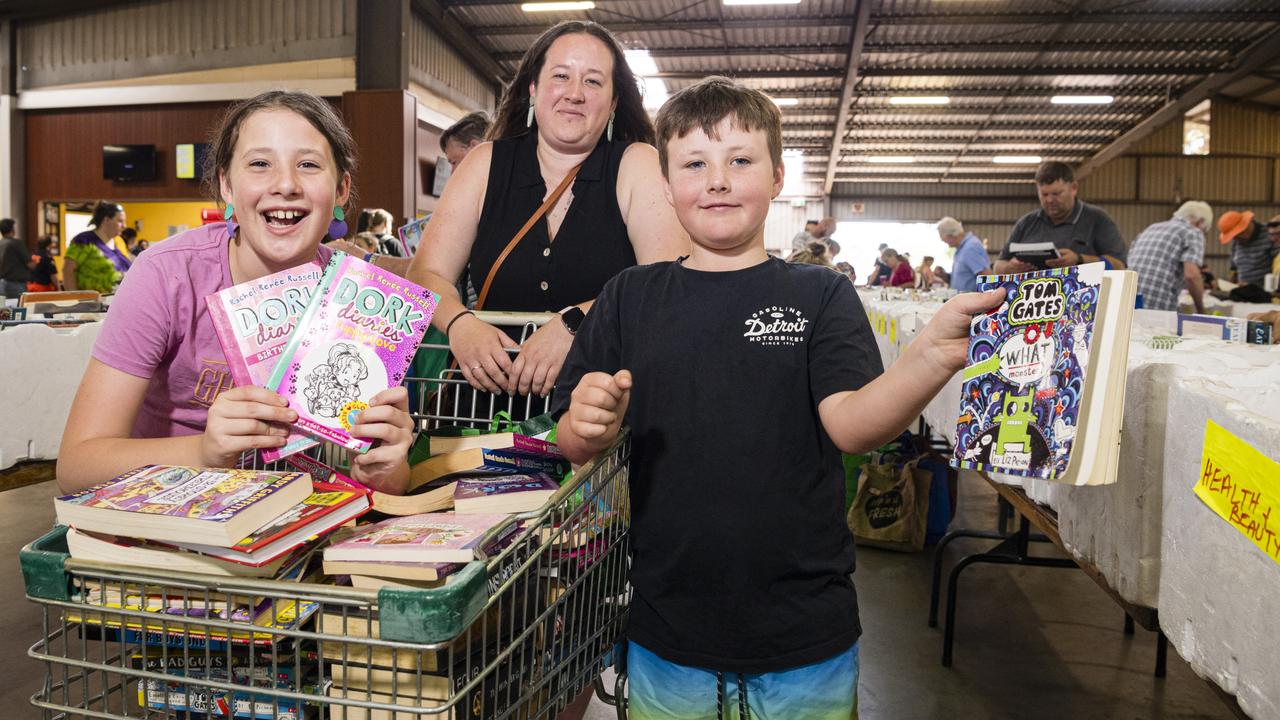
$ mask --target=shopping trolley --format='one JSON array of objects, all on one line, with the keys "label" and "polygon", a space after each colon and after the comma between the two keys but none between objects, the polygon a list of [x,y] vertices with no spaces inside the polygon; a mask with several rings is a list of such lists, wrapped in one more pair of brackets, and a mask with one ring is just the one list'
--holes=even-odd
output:
[{"label": "shopping trolley", "polygon": [[[28,652],[45,666],[44,683],[30,699],[46,719],[74,717],[118,719],[188,717],[361,720],[423,718],[553,718],[568,702],[599,680],[623,628],[631,593],[627,582],[630,511],[628,484],[629,436],[624,432],[612,446],[583,466],[537,511],[516,515],[490,531],[482,546],[494,547],[435,587],[386,586],[372,589],[278,579],[270,580],[177,573],[69,557],[65,528],[58,528],[21,550],[21,561],[29,599],[43,606],[42,637]],[[409,378],[410,391],[419,397],[419,431],[450,423],[487,426],[498,412],[544,412],[550,399],[495,397],[469,391],[457,370],[446,370],[434,378]],[[518,316],[523,338],[549,316]],[[511,324],[511,316],[488,314],[481,319]]]}]

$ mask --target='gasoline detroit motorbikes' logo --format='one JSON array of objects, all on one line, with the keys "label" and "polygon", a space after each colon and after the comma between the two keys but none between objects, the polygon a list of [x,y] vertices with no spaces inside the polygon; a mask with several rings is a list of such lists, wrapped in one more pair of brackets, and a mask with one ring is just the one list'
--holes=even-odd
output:
[{"label": "'gasoline detroit motorbikes' logo", "polygon": [[755,312],[745,323],[746,329],[744,336],[750,342],[766,345],[792,346],[803,342],[808,321],[799,311],[791,307],[771,306]]}]

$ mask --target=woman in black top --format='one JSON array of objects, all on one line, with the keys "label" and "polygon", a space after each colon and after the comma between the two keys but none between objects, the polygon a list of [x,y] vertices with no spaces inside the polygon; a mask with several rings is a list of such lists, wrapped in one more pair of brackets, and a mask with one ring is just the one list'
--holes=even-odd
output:
[{"label": "woman in black top", "polygon": [[[499,139],[476,147],[459,166],[448,184],[410,269],[410,277],[442,296],[432,324],[449,334],[450,348],[470,384],[492,392],[549,393],[568,350],[580,316],[574,310],[588,311],[607,280],[630,265],[676,259],[687,252],[688,240],[665,197],[650,120],[620,46],[609,32],[595,23],[571,21],[550,28],[529,49],[503,98],[490,137]],[[582,165],[573,183],[518,244],[496,273],[484,310],[561,312],[563,321],[547,323],[526,341],[514,362],[504,349],[516,345],[506,333],[473,317],[459,299],[454,283],[467,265],[478,291],[503,248],[575,166]]]}]

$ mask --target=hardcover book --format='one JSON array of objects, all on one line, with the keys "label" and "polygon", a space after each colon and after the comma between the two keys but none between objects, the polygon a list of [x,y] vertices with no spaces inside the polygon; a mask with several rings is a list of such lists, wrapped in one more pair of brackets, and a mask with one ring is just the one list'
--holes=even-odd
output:
[{"label": "hardcover book", "polygon": [[429,290],[340,251],[329,262],[312,297],[271,374],[266,387],[280,393],[299,414],[294,427],[313,436],[363,453],[371,447],[371,440],[351,436],[350,431],[374,394],[401,384],[436,308],[437,296]]},{"label": "hardcover book", "polygon": [[324,551],[325,561],[401,561],[424,562],[468,562],[474,559],[476,550],[489,530],[508,519],[506,514],[459,514],[443,512],[404,517],[396,517],[361,528],[344,540],[334,543]]},{"label": "hardcover book", "polygon": [[[309,263],[228,288],[206,296],[206,303],[235,386],[265,386],[299,318],[305,309],[321,276],[321,267],[315,263]],[[271,462],[316,445],[318,441],[303,433],[295,432],[289,435],[284,446],[277,449],[262,449],[261,454],[264,461]]]},{"label": "hardcover book", "polygon": [[312,494],[311,478],[306,473],[205,468],[162,465],[148,465],[128,472],[112,480],[78,493],[57,498],[54,503],[58,522],[84,530],[169,542],[191,542],[228,548]]},{"label": "hardcover book", "polygon": [[249,565],[262,565],[290,552],[311,539],[325,534],[362,515],[370,509],[369,492],[362,490],[356,490],[343,485],[313,482],[313,493],[304,500],[229,548],[186,543],[174,543],[177,547],[234,562],[239,562]]},{"label": "hardcover book", "polygon": [[463,477],[458,480],[454,493],[454,508],[456,513],[479,513],[483,512],[510,513],[528,512],[541,508],[560,487],[550,476],[543,473],[480,477]]},{"label": "hardcover book", "polygon": [[972,321],[952,466],[1081,485],[1105,484],[1115,481],[1127,364],[1128,342],[1136,288],[1136,274],[1125,271],[1105,271],[1102,262],[1016,275],[980,276],[978,291],[1001,289],[1006,299],[999,308]]}]

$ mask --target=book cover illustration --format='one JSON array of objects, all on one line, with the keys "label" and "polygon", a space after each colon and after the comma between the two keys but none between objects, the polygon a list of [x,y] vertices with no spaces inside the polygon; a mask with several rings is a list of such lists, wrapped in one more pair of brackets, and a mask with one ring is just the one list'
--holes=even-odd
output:
[{"label": "book cover illustration", "polygon": [[458,480],[454,493],[454,501],[533,491],[548,491],[553,492],[560,487],[552,478],[544,473],[483,477],[465,477]]},{"label": "book cover illustration", "polygon": [[381,391],[401,384],[434,312],[438,296],[422,287],[339,251],[326,267],[317,288],[270,377],[267,387],[284,396],[299,415],[293,426],[313,436],[364,453],[371,445],[370,440],[353,437],[349,432],[372,397]]},{"label": "book cover illustration", "polygon": [[1051,480],[1066,471],[1078,423],[1104,267],[1100,262],[1087,265],[1021,274],[979,277],[978,291],[1002,289],[1007,297],[999,308],[972,321],[955,448],[952,466]]},{"label": "book cover illustration", "polygon": [[216,469],[163,465],[149,465],[128,472],[112,480],[78,493],[58,498],[58,503],[103,509],[222,522],[232,519],[240,511],[287,487],[305,475],[304,473],[259,471],[243,469]]},{"label": "book cover illustration", "polygon": [[362,528],[344,540],[335,543],[325,550],[325,560],[416,560],[418,553],[425,551],[470,551],[478,545],[487,531],[508,518],[507,514],[457,514],[449,512],[440,512],[402,517],[396,517]]},{"label": "book cover illustration", "polygon": [[[317,263],[309,263],[228,288],[206,296],[206,303],[231,374],[236,386],[267,385],[278,358],[309,302],[323,271]],[[318,441],[300,432],[290,434],[281,448],[261,450],[263,461],[270,462],[316,445]]]}]

